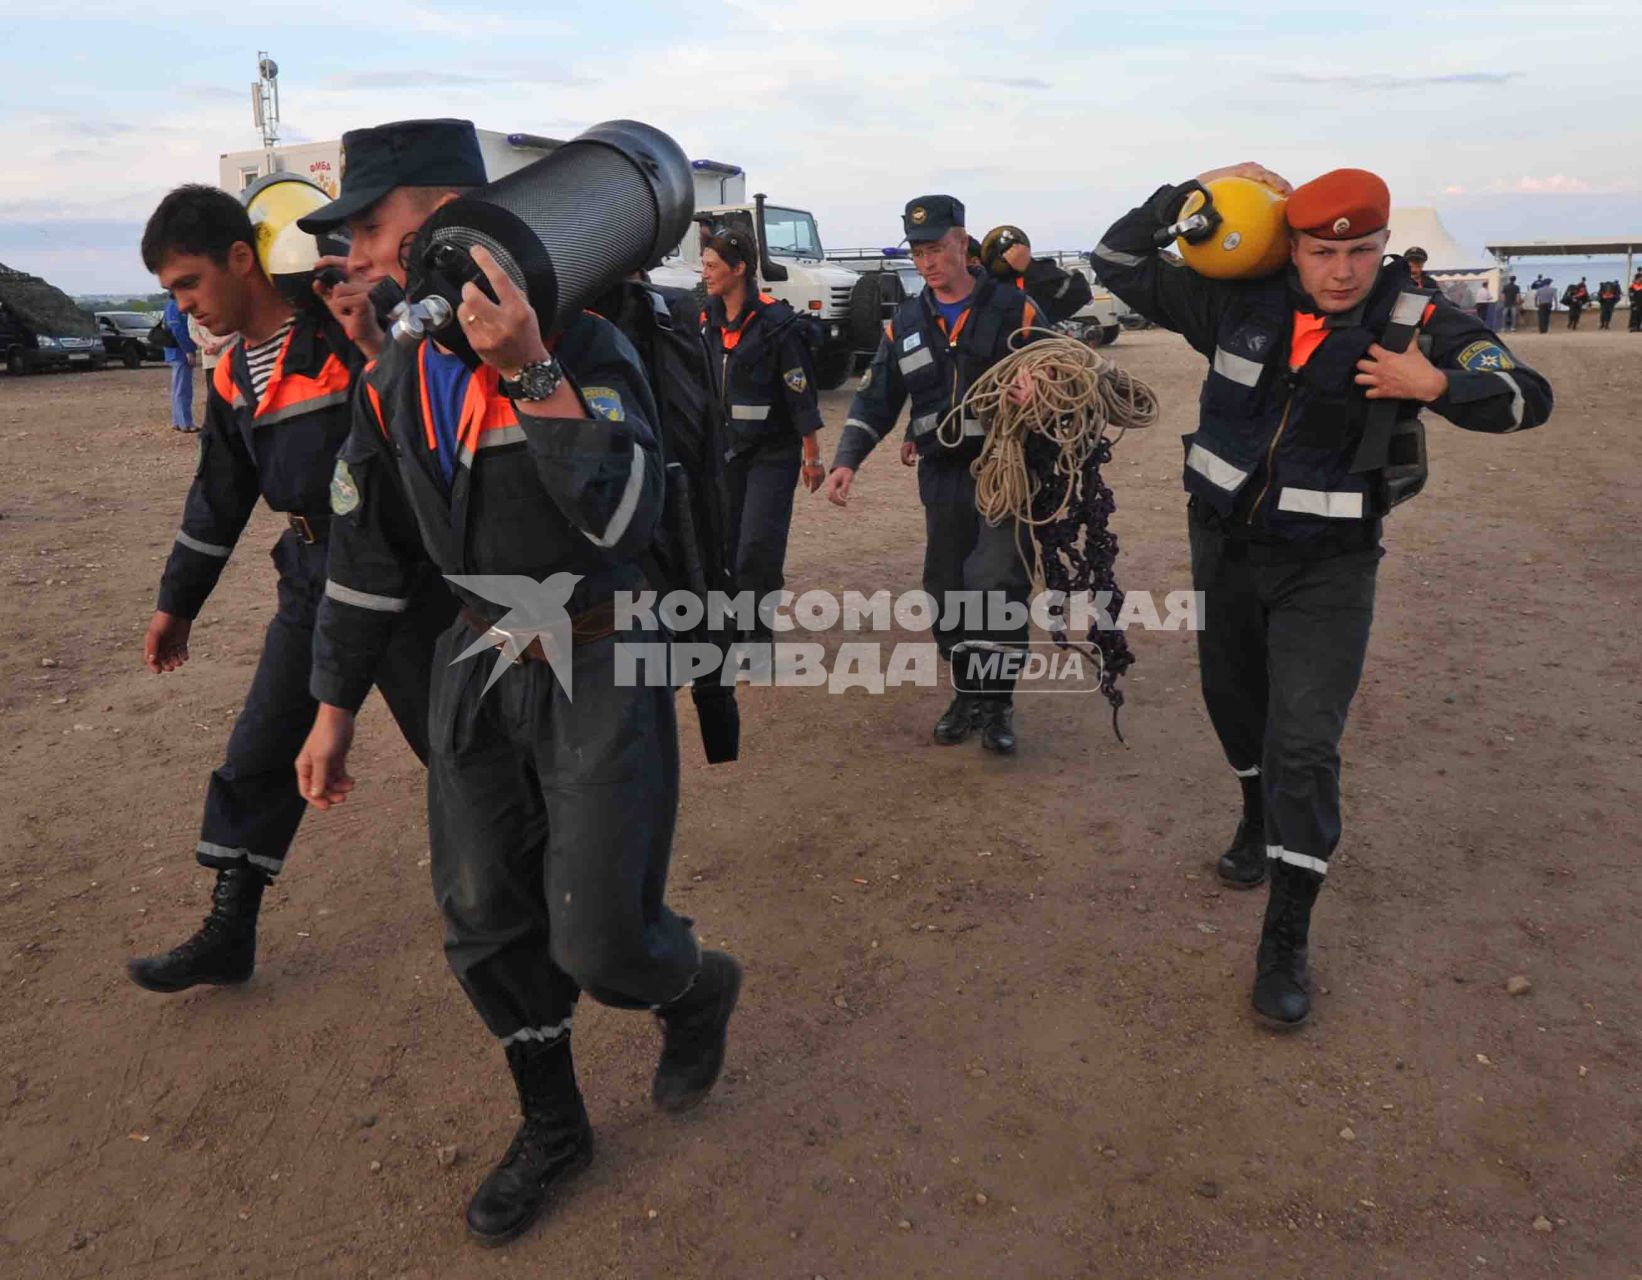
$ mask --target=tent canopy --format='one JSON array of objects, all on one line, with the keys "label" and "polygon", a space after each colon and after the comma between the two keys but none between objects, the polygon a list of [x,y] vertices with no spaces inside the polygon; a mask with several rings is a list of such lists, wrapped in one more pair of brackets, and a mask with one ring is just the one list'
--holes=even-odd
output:
[{"label": "tent canopy", "polygon": [[1449,233],[1433,207],[1393,208],[1390,222],[1391,236],[1387,246],[1389,252],[1400,254],[1410,247],[1417,246],[1424,248],[1428,254],[1427,270],[1432,274],[1490,271],[1498,265],[1482,253],[1462,247]]},{"label": "tent canopy", "polygon": [[1573,256],[1632,256],[1642,252],[1642,236],[1631,238],[1563,239],[1520,241],[1488,245],[1489,252],[1501,258],[1527,258]]},{"label": "tent canopy", "polygon": [[38,277],[13,270],[0,262],[0,301],[6,304],[33,330],[52,337],[98,337],[99,331],[92,317],[78,308],[65,293]]}]

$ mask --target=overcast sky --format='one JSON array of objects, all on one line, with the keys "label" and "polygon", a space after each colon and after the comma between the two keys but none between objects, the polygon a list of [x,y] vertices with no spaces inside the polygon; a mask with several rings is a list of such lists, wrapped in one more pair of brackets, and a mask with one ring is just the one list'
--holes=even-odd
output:
[{"label": "overcast sky", "polygon": [[180,181],[216,181],[218,154],[258,146],[248,101],[258,48],[280,64],[285,142],[334,138],[347,128],[413,116],[464,115],[484,128],[568,137],[595,121],[627,115],[666,128],[691,155],[739,163],[771,200],[813,209],[828,247],[895,243],[900,206],[911,195],[947,190],[967,202],[972,230],[1015,221],[1042,247],[1087,248],[1116,215],[1156,188],[1216,165],[1254,158],[1298,182],[1339,165],[1373,168],[1387,178],[1397,204],[1434,204],[1463,244],[1505,237],[1642,235],[1642,79],[1636,72],[1636,0],[1564,0],[1560,3],[1303,5],[1286,0],[1108,5],[1039,0],[1006,25],[996,15],[1017,6],[952,0],[632,3],[278,3],[247,5],[78,0],[68,7],[0,0],[0,261],[45,275],[73,293],[148,289],[136,248],[143,219],[164,191]]}]

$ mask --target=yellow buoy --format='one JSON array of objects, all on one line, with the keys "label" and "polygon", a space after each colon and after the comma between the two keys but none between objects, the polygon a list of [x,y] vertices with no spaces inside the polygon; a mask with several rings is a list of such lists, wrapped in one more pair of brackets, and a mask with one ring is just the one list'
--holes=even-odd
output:
[{"label": "yellow buoy", "polygon": [[[1286,197],[1261,183],[1242,177],[1222,177],[1208,184],[1209,207],[1219,220],[1202,237],[1178,238],[1174,245],[1185,263],[1200,275],[1217,279],[1251,279],[1269,275],[1283,268],[1289,261],[1289,234],[1285,219]],[[1204,210],[1205,200],[1201,191],[1190,192],[1177,216],[1180,222]]]}]

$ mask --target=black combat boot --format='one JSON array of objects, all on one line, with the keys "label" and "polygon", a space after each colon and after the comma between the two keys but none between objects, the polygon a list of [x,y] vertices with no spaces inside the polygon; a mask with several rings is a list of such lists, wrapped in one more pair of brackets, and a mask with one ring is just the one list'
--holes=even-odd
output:
[{"label": "black combat boot", "polygon": [[982,730],[982,747],[1001,756],[1013,754],[1016,748],[1016,737],[1013,724],[1013,702],[992,696],[980,704],[977,718]]},{"label": "black combat boot", "polygon": [[1309,1018],[1310,1008],[1307,958],[1310,915],[1322,882],[1321,875],[1280,861],[1272,864],[1270,891],[1257,958],[1257,974],[1252,997],[1255,1012],[1268,1024],[1283,1030],[1302,1026]]},{"label": "black combat boot", "polygon": [[656,1011],[665,1039],[653,1081],[652,1098],[660,1109],[675,1113],[686,1111],[700,1103],[716,1083],[725,1057],[728,1023],[737,1002],[743,974],[736,960],[724,952],[705,950],[696,981],[681,997]]},{"label": "black combat boot", "polygon": [[1252,889],[1265,882],[1268,872],[1264,822],[1262,777],[1239,778],[1243,794],[1243,813],[1231,844],[1217,861],[1217,874],[1223,883],[1236,889]]},{"label": "black combat boot", "polygon": [[212,909],[198,932],[171,951],[161,955],[128,960],[128,975],[138,985],[152,991],[174,993],[202,983],[221,985],[244,983],[252,974],[255,962],[256,924],[261,900],[269,878],[261,869],[248,865],[219,870],[212,900]]},{"label": "black combat boot", "polygon": [[472,1196],[465,1215],[470,1234],[483,1245],[497,1246],[516,1238],[531,1225],[547,1205],[555,1188],[564,1180],[590,1166],[593,1154],[593,1134],[575,1078],[568,1034],[549,1044],[526,1040],[506,1046],[507,1061],[517,1087],[522,1121],[504,1156]]},{"label": "black combat boot", "polygon": [[935,740],[942,745],[955,745],[966,741],[976,724],[980,705],[977,695],[965,692],[958,692],[946,710],[936,723],[934,729]]}]

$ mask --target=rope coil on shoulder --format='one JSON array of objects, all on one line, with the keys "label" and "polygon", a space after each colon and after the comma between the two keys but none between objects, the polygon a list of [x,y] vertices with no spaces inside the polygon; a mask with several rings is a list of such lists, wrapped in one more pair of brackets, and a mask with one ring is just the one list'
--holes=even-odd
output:
[{"label": "rope coil on shoulder", "polygon": [[1052,592],[1062,602],[1051,606],[1052,637],[1059,646],[1068,647],[1064,601],[1086,591],[1097,604],[1096,617],[1080,649],[1100,663],[1100,687],[1113,708],[1114,731],[1123,697],[1115,682],[1133,662],[1124,631],[1099,625],[1102,611],[1116,618],[1124,601],[1114,577],[1118,543],[1107,524],[1116,503],[1099,470],[1111,457],[1111,448],[1130,429],[1145,429],[1158,419],[1158,400],[1152,388],[1079,340],[1041,330],[1020,329],[1010,336],[1012,352],[981,375],[935,429],[939,444],[952,449],[963,444],[963,422],[978,418],[987,428],[980,455],[972,464],[978,513],[992,525],[1014,520],[1018,547],[1036,588]]}]

